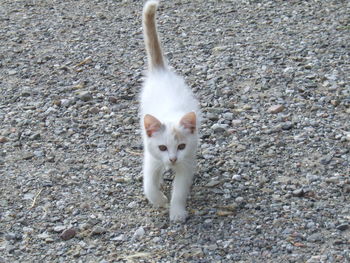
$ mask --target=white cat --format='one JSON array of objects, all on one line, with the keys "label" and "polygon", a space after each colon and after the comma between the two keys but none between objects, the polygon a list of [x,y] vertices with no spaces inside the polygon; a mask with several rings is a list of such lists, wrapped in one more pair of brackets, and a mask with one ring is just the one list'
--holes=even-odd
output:
[{"label": "white cat", "polygon": [[170,221],[185,221],[188,215],[186,208],[186,200],[189,193],[196,165],[196,155],[198,136],[198,130],[200,123],[200,112],[198,103],[190,89],[186,85],[182,78],[169,70],[166,64],[163,54],[156,27],[155,17],[158,1],[151,0],[145,3],[143,11],[143,23],[144,37],[148,58],[148,70],[141,94],[140,112],[141,116],[141,123],[144,145],[144,156],[143,177],[144,191],[146,196],[151,203],[158,207],[166,207],[168,202],[167,198],[160,190],[160,185],[164,171],[170,168],[174,171],[174,177],[171,201],[170,202]]}]

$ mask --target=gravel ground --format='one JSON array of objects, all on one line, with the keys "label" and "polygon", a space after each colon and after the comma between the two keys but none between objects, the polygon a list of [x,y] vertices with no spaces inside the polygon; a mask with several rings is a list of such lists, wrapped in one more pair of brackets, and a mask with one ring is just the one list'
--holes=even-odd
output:
[{"label": "gravel ground", "polygon": [[[170,64],[185,78],[200,100],[204,117],[201,133],[198,169],[188,205],[191,216],[185,224],[171,224],[166,211],[152,208],[142,193],[142,145],[137,113],[139,93],[145,67],[145,56],[141,27],[142,1],[60,0],[3,0],[0,7],[0,242],[0,262],[296,262],[350,262],[350,145],[350,2],[340,0],[318,1],[246,1],[240,0],[224,1],[162,1],[159,12],[159,29]],[[166,174],[164,190],[169,192],[172,174]]]}]

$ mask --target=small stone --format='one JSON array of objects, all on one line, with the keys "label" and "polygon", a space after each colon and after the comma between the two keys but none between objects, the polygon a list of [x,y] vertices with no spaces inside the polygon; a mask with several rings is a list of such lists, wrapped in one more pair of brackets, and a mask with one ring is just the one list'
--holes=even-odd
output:
[{"label": "small stone", "polygon": [[32,92],[32,89],[29,87],[23,87],[22,89],[21,96],[23,97],[27,97],[31,96]]},{"label": "small stone", "polygon": [[242,203],[244,200],[244,198],[242,197],[238,197],[234,200],[238,203]]},{"label": "small stone", "polygon": [[4,136],[0,136],[0,143],[3,143],[8,142],[8,139],[5,137]]},{"label": "small stone", "polygon": [[53,229],[54,232],[58,232],[58,233],[63,231],[66,227],[62,225],[58,225],[60,226],[55,226]]},{"label": "small stone", "polygon": [[336,176],[332,176],[334,177],[327,178],[326,177],[325,182],[330,183],[334,183],[332,184],[338,183],[340,178]]},{"label": "small stone", "polygon": [[247,110],[251,110],[252,108],[252,106],[250,105],[245,105],[241,108],[244,108],[242,109],[246,111]]},{"label": "small stone", "polygon": [[127,206],[127,207],[131,208],[135,208],[137,206],[137,202],[135,201],[130,202]]},{"label": "small stone", "polygon": [[126,239],[124,234],[121,234],[116,237],[111,238],[110,240],[113,241],[125,241]]},{"label": "small stone", "polygon": [[206,115],[208,119],[212,121],[216,121],[220,119],[219,118],[217,114],[210,112],[208,113],[206,114],[208,115]]},{"label": "small stone", "polygon": [[133,124],[134,123],[134,119],[131,117],[125,117],[127,118],[123,119],[123,123],[126,124]]},{"label": "small stone", "polygon": [[334,106],[338,106],[340,103],[340,101],[338,100],[331,100],[331,104]]},{"label": "small stone", "polygon": [[59,100],[54,100],[53,103],[53,105],[60,107],[61,105],[61,101]]},{"label": "small stone", "polygon": [[61,236],[60,234],[61,239],[66,241],[73,238],[74,236],[75,238],[76,232],[77,231],[73,228],[69,228],[71,229],[68,229],[62,232]]},{"label": "small stone", "polygon": [[22,239],[22,235],[11,232],[9,232],[5,234],[5,239],[8,240],[20,240]]},{"label": "small stone", "polygon": [[116,104],[118,101],[119,100],[115,97],[112,96],[108,98],[108,101],[111,103]]},{"label": "small stone", "polygon": [[50,235],[48,233],[44,232],[44,233],[38,235],[38,238],[41,239],[45,239],[50,238]]},{"label": "small stone", "polygon": [[308,238],[307,236],[307,241],[310,242],[320,242],[324,239],[323,238],[321,233],[313,233],[315,234],[311,234]]},{"label": "small stone", "polygon": [[273,105],[275,106],[271,106],[268,110],[268,112],[272,114],[276,114],[281,112],[286,108],[282,105]]},{"label": "small stone", "polygon": [[212,187],[214,187],[220,184],[222,182],[220,181],[215,180],[211,181],[204,186],[211,188]]},{"label": "small stone", "polygon": [[233,213],[235,212],[231,211],[220,210],[215,213],[219,216],[223,216],[224,217],[225,216],[229,216],[235,214]]},{"label": "small stone", "polygon": [[343,224],[340,224],[337,226],[336,227],[337,230],[344,231],[348,229],[349,228],[349,224],[345,223],[341,223]]},{"label": "small stone", "polygon": [[237,145],[235,149],[236,153],[239,153],[245,151],[247,147],[244,145],[241,144]]},{"label": "small stone", "polygon": [[242,120],[241,120],[235,119],[237,120],[232,120],[231,122],[232,126],[238,126],[242,124]]},{"label": "small stone", "polygon": [[344,241],[340,239],[335,239],[337,240],[334,240],[333,244],[336,245],[341,245],[345,243]]},{"label": "small stone", "polygon": [[92,229],[91,234],[94,235],[99,235],[105,233],[106,233],[106,232],[105,228],[104,228],[100,226],[96,226]]},{"label": "small stone", "polygon": [[301,189],[297,189],[292,192],[293,196],[298,197],[302,197],[305,193],[303,189],[304,188],[299,188]]},{"label": "small stone", "polygon": [[155,237],[151,240],[155,243],[157,243],[162,240],[161,239],[160,237]]},{"label": "small stone", "polygon": [[211,129],[215,132],[213,133],[222,133],[226,131],[228,127],[226,124],[221,124],[215,123],[217,124],[212,125]]},{"label": "small stone", "polygon": [[283,124],[282,124],[281,128],[283,129],[281,130],[288,130],[292,129],[294,125],[293,124],[292,122],[287,122]]},{"label": "small stone", "polygon": [[326,258],[327,260],[326,256],[320,255],[314,255],[316,256],[312,256],[305,262],[308,263],[313,263],[326,262]]},{"label": "small stone", "polygon": [[309,182],[310,183],[317,181],[320,179],[319,176],[313,174],[309,174],[309,172],[306,176],[306,178]]},{"label": "small stone", "polygon": [[28,160],[32,159],[35,155],[33,153],[27,152],[25,153],[23,153],[22,158],[24,160]]},{"label": "small stone", "polygon": [[219,247],[215,244],[212,244],[205,246],[205,248],[211,251],[213,251],[217,249]]},{"label": "small stone", "polygon": [[93,98],[90,92],[86,91],[82,91],[84,92],[79,93],[78,98],[83,101],[86,102],[92,100]]},{"label": "small stone", "polygon": [[214,53],[219,53],[226,50],[227,48],[227,46],[217,46],[212,49]]},{"label": "small stone", "polygon": [[223,117],[224,119],[232,121],[234,117],[234,114],[230,112],[227,112],[223,114]]},{"label": "small stone", "polygon": [[89,109],[89,112],[93,114],[95,114],[99,113],[100,109],[99,111],[99,108],[95,107],[93,107]]},{"label": "small stone", "polygon": [[102,106],[100,110],[106,113],[110,113],[110,109],[106,106]]},{"label": "small stone", "polygon": [[41,138],[41,137],[40,133],[35,133],[31,135],[29,139],[32,140],[37,140]]},{"label": "small stone", "polygon": [[241,175],[237,174],[236,174],[232,176],[232,180],[237,181],[241,181],[242,177]]},{"label": "small stone", "polygon": [[68,99],[63,99],[59,102],[61,102],[61,106],[65,107],[69,107],[72,103],[72,101]]},{"label": "small stone", "polygon": [[143,227],[139,227],[135,232],[132,239],[134,240],[138,240],[144,236],[145,235],[145,231]]},{"label": "small stone", "polygon": [[181,257],[186,259],[189,258],[200,258],[204,257],[204,254],[202,248],[192,248],[192,249],[184,251],[181,255]]},{"label": "small stone", "polygon": [[8,75],[13,76],[11,75],[16,75],[18,72],[16,70],[12,69],[8,71]]}]

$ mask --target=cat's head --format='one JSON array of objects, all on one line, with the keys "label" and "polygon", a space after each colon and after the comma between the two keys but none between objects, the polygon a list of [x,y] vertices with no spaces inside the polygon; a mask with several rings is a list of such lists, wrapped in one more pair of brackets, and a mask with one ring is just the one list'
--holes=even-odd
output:
[{"label": "cat's head", "polygon": [[147,114],[144,117],[144,122],[145,142],[147,145],[147,149],[153,157],[159,160],[167,166],[175,166],[185,161],[190,157],[192,157],[196,149],[197,144],[196,115],[193,111],[183,116],[178,123],[162,123],[154,116]]}]

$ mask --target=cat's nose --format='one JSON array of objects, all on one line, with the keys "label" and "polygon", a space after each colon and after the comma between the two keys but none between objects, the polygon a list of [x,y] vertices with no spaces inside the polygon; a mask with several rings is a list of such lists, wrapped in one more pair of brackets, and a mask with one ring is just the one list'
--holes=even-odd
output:
[{"label": "cat's nose", "polygon": [[171,158],[169,158],[169,159],[172,164],[176,164],[175,163],[177,160],[177,158],[175,157]]}]

